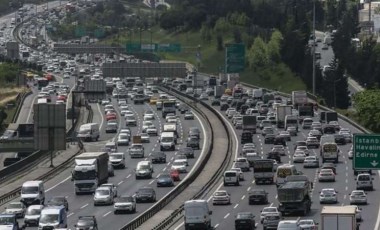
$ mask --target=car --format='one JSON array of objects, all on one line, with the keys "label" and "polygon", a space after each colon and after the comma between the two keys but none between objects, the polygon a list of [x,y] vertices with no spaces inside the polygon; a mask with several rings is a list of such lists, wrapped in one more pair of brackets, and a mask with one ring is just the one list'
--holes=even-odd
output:
[{"label": "car", "polygon": [[135,115],[131,114],[127,114],[129,115],[125,115],[125,120],[126,126],[137,126],[137,121],[135,117]]},{"label": "car", "polygon": [[149,126],[148,126],[145,131],[149,136],[157,136],[158,134],[157,128],[153,125]]},{"label": "car", "polygon": [[267,134],[264,139],[264,144],[273,144],[275,140],[276,139],[274,134]]},{"label": "car", "polygon": [[130,135],[124,133],[120,133],[118,136],[117,141],[116,141],[118,146],[125,146],[129,145],[130,137]]},{"label": "car", "polygon": [[108,112],[106,115],[106,121],[112,120],[116,120],[117,118],[117,114],[112,112]]},{"label": "car", "polygon": [[190,111],[186,111],[184,115],[184,119],[187,120],[194,120],[194,114]]},{"label": "car", "polygon": [[118,127],[117,121],[116,123],[114,120],[111,120],[107,122],[106,128],[105,132],[108,133],[117,133]]},{"label": "car", "polygon": [[231,204],[230,195],[227,191],[223,190],[219,190],[213,193],[212,199],[213,205],[222,204]]},{"label": "car", "polygon": [[166,155],[165,153],[161,151],[156,151],[158,152],[153,152],[150,157],[151,158],[151,162],[154,163],[166,163]]},{"label": "car", "polygon": [[267,204],[269,203],[268,198],[268,192],[267,192],[263,189],[254,189],[249,192],[248,197],[249,205],[256,204]]},{"label": "car", "polygon": [[332,170],[334,174],[338,174],[336,172],[336,168],[334,163],[323,163],[321,169],[330,169]]},{"label": "car", "polygon": [[319,196],[319,200],[320,204],[329,203],[334,203],[334,204],[338,203],[337,192],[334,188],[325,188],[323,189],[322,189]]},{"label": "car", "polygon": [[280,218],[280,220],[282,216],[277,207],[271,206],[267,207],[264,207],[261,212],[260,217],[261,223],[263,223],[264,217],[269,214],[274,214],[279,216]]},{"label": "car", "polygon": [[327,124],[334,126],[334,127],[336,131],[340,131],[340,127],[341,128],[338,122],[339,121],[331,121]]},{"label": "car", "polygon": [[235,123],[235,128],[241,130],[239,129],[243,129],[243,122],[241,121],[239,121]]},{"label": "car", "polygon": [[77,229],[89,229],[98,230],[98,228],[97,221],[95,216],[79,216],[77,221],[75,225],[73,226]]},{"label": "car", "polygon": [[330,182],[335,182],[335,175],[333,171],[331,170],[333,169],[321,169],[318,175],[318,181],[321,182],[329,181]]},{"label": "car", "polygon": [[199,128],[197,127],[190,127],[189,130],[188,135],[189,137],[194,136],[198,138],[199,140],[200,138],[200,133],[201,133]]},{"label": "car", "polygon": [[179,149],[177,154],[182,154],[186,156],[188,158],[193,158],[195,157],[193,148],[189,147],[186,147]]},{"label": "car", "polygon": [[289,136],[297,136],[297,131],[296,127],[292,126],[288,127],[287,127],[286,131],[291,135]]},{"label": "car", "polygon": [[312,118],[305,118],[304,120],[303,118],[302,124],[302,128],[305,129],[311,129],[312,122],[313,122]]},{"label": "car", "polygon": [[149,202],[156,202],[156,195],[155,190],[151,187],[141,187],[143,188],[139,188],[135,195],[136,201],[136,203]]},{"label": "car", "polygon": [[245,179],[244,178],[244,174],[242,170],[240,169],[242,168],[231,168],[230,171],[235,171],[239,173],[239,179],[240,181],[244,181]]},{"label": "car", "polygon": [[232,167],[236,168],[240,168],[243,171],[248,171],[250,170],[250,166],[248,161],[247,158],[241,157],[237,157],[239,158],[236,158],[233,165],[235,165]]},{"label": "car", "polygon": [[117,197],[118,193],[117,191],[117,187],[112,183],[105,183],[107,184],[103,184],[98,187],[102,187],[109,188],[111,190],[114,197]]},{"label": "car", "polygon": [[150,136],[146,133],[142,133],[140,134],[141,140],[141,142],[144,143],[149,143],[150,141]]},{"label": "car", "polygon": [[20,228],[18,223],[16,215],[12,214],[0,214],[0,227],[1,229],[18,230],[23,229],[25,228]]},{"label": "car", "polygon": [[96,206],[100,204],[105,205],[112,205],[114,202],[114,194],[113,194],[111,189],[107,187],[99,187],[95,190],[94,197],[94,206]]},{"label": "car", "polygon": [[64,206],[67,212],[69,209],[69,205],[67,200],[65,196],[56,196],[54,197],[48,201],[47,206]]},{"label": "car", "polygon": [[352,150],[348,151],[348,157],[349,159],[353,159],[353,155],[354,155]]},{"label": "car", "polygon": [[38,226],[39,222],[39,218],[40,218],[41,211],[44,207],[44,205],[30,205],[27,209],[25,214],[24,217],[24,224],[27,226]]},{"label": "car", "polygon": [[273,152],[279,152],[281,156],[285,156],[286,154],[285,155],[285,150],[284,146],[280,145],[274,145],[271,150]]},{"label": "car", "polygon": [[296,143],[294,145],[294,150],[295,150],[300,146],[305,146],[307,150],[307,146],[306,141],[296,141]]},{"label": "car", "polygon": [[16,216],[16,218],[23,218],[25,214],[26,208],[26,207],[23,203],[19,201],[14,201],[16,202],[12,202],[7,205],[3,214],[12,214]]},{"label": "car", "polygon": [[286,141],[291,141],[291,136],[289,132],[285,131],[280,131],[279,134],[279,136],[283,137]]},{"label": "car", "polygon": [[187,139],[186,147],[191,147],[191,148],[199,150],[200,148],[200,141],[198,137],[194,136],[189,136]]},{"label": "car", "polygon": [[172,164],[171,169],[175,169],[179,171],[179,173],[186,173],[187,171],[187,167],[186,162],[180,161],[175,160]]},{"label": "car", "polygon": [[350,199],[350,205],[355,204],[367,204],[367,196],[364,190],[353,190],[350,194],[349,201]]},{"label": "car", "polygon": [[164,173],[162,174],[160,174],[156,179],[156,183],[157,187],[170,187],[174,186],[174,181],[170,174]]},{"label": "car", "polygon": [[273,152],[271,151],[267,153],[267,155],[266,159],[270,159],[274,160],[279,163],[281,163],[281,156],[279,152]]},{"label": "car", "polygon": [[367,173],[359,173],[355,179],[356,181],[356,189],[359,190],[361,189],[366,190],[373,190],[373,181],[372,183],[373,177],[372,179],[371,174]]},{"label": "car", "polygon": [[199,98],[201,100],[208,100],[208,94],[206,93],[202,93]]},{"label": "car", "polygon": [[312,136],[308,136],[306,140],[307,148],[313,147],[315,148],[319,148],[320,143],[317,137]]},{"label": "car", "polygon": [[150,111],[147,111],[144,113],[143,120],[154,120],[155,119],[154,112],[149,110]]},{"label": "car", "polygon": [[342,129],[339,133],[339,135],[341,135],[345,138],[345,142],[348,143],[352,143],[352,134],[351,134],[348,132],[343,132]]},{"label": "car", "polygon": [[310,155],[310,151],[307,146],[298,146],[295,151],[303,151],[306,156],[309,156]]},{"label": "car", "polygon": [[268,214],[264,216],[261,222],[263,225],[263,229],[267,230],[270,229],[277,229],[278,225],[282,218],[281,218],[280,214],[276,213],[268,213]]},{"label": "car", "polygon": [[171,169],[169,175],[170,173],[170,175],[174,181],[180,181],[180,174],[178,170],[176,169]]},{"label": "car", "polygon": [[312,219],[300,219],[302,220],[298,220],[298,224],[300,229],[298,230],[317,230],[318,228],[318,226],[316,222]]},{"label": "car", "polygon": [[262,132],[262,136],[264,136],[264,137],[269,134],[274,134],[274,128],[272,127],[265,127],[263,128],[261,134]]},{"label": "car", "polygon": [[296,163],[304,163],[304,161],[306,157],[305,153],[302,151],[296,150],[294,154],[293,155],[293,162]]},{"label": "car", "polygon": [[303,167],[306,168],[318,168],[319,166],[319,159],[315,156],[309,156],[305,157],[305,159],[303,163]]},{"label": "car", "polygon": [[174,158],[175,161],[180,161],[185,162],[183,163],[187,165],[185,166],[189,166],[187,157],[185,156],[187,155],[181,154],[177,154]]},{"label": "car", "polygon": [[219,99],[213,99],[211,102],[211,106],[220,106],[221,103]]},{"label": "car", "polygon": [[346,139],[344,135],[340,134],[336,134],[334,135],[335,141],[336,144],[345,145],[346,143]]},{"label": "car", "polygon": [[114,203],[114,214],[119,214],[117,213],[124,212],[135,213],[136,211],[136,201],[135,197],[131,196],[121,196],[116,199]]},{"label": "car", "polygon": [[309,137],[316,137],[318,140],[319,141],[322,135],[321,131],[320,131],[316,129],[313,129],[309,131],[308,136]]},{"label": "car", "polygon": [[251,230],[256,228],[255,215],[251,212],[238,212],[235,218],[235,230]]}]

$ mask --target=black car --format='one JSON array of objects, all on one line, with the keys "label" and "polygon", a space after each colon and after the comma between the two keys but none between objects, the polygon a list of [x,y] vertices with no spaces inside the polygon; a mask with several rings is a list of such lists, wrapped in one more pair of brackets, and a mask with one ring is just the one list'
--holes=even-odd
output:
[{"label": "black car", "polygon": [[157,187],[170,187],[174,186],[174,182],[171,176],[169,175],[171,174],[160,174],[159,177],[157,177],[156,181]]},{"label": "black car", "polygon": [[253,137],[252,132],[248,131],[243,131],[243,133],[241,135],[241,144],[250,143],[252,143],[253,142],[252,137]]},{"label": "black car", "polygon": [[250,191],[248,196],[249,198],[249,205],[256,204],[268,204],[268,193],[263,189],[254,189]]},{"label": "black car", "polygon": [[276,138],[274,134],[266,134],[265,138],[264,139],[264,144],[273,144]]},{"label": "black car", "polygon": [[236,215],[235,222],[235,230],[250,230],[255,229],[255,217],[253,213],[251,212],[240,212]]},{"label": "black car", "polygon": [[344,136],[339,134],[335,134],[334,136],[336,145],[337,144],[344,145],[346,144],[346,140]]},{"label": "black car", "polygon": [[98,228],[97,221],[95,216],[79,216],[77,223],[73,226],[77,229],[82,230],[91,229],[98,230]]},{"label": "black car", "polygon": [[211,101],[211,105],[214,106],[220,106],[220,100],[218,99],[214,99]]},{"label": "black car", "polygon": [[274,141],[274,145],[281,145],[286,146],[286,138],[282,136],[278,135],[279,136],[276,136]]},{"label": "black car", "polygon": [[229,104],[225,103],[223,103],[222,105],[221,103],[220,109],[221,111],[225,111],[230,107]]},{"label": "black car", "polygon": [[69,209],[69,207],[68,202],[66,198],[67,197],[61,196],[56,196],[54,197],[50,200],[49,201],[47,204],[49,206],[64,206],[67,212]]},{"label": "black car", "polygon": [[281,156],[279,152],[275,152],[271,151],[272,152],[268,152],[267,157],[267,159],[273,159],[277,161],[279,163],[281,163]]},{"label": "black car", "polygon": [[151,162],[154,163],[166,163],[166,154],[164,152],[158,151],[160,152],[153,152],[151,156]]},{"label": "black car", "polygon": [[295,145],[294,146],[294,150],[296,150],[298,146],[307,146],[306,141],[296,141]]},{"label": "black car", "polygon": [[181,114],[183,114],[190,109],[189,108],[186,104],[180,104],[179,108],[178,106],[178,110],[179,110]]},{"label": "black car", "polygon": [[323,134],[335,134],[336,131],[335,126],[331,125],[325,125],[322,130],[323,132]]},{"label": "black car", "polygon": [[182,154],[186,156],[188,158],[194,158],[194,152],[193,148],[189,147],[186,147],[178,150],[178,154]]},{"label": "black car", "polygon": [[199,138],[198,138],[195,136],[191,136],[189,137],[188,137],[186,146],[189,147],[193,148],[191,149],[195,149],[199,150],[200,148],[200,142]]},{"label": "black car", "polygon": [[240,112],[241,114],[245,114],[247,109],[250,107],[247,105],[242,105],[240,109]]},{"label": "black car", "polygon": [[136,193],[136,201],[137,203],[148,202],[155,202],[156,200],[156,194],[153,188],[151,187],[143,187],[139,189],[138,190]]},{"label": "black car", "polygon": [[200,136],[200,131],[198,127],[190,127],[188,134],[189,137],[194,136],[198,138],[199,140]]}]

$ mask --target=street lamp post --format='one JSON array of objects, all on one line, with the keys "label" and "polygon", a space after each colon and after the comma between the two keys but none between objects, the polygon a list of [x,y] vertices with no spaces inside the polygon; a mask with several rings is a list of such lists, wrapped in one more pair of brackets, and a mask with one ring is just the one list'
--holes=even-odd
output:
[{"label": "street lamp post", "polygon": [[140,48],[142,44],[142,29],[140,26],[139,30],[139,34]]},{"label": "street lamp post", "polygon": [[316,78],[315,67],[316,63],[315,50],[315,44],[316,40],[315,33],[315,0],[313,2],[313,40],[312,57],[313,61],[312,62],[313,66],[312,73],[312,92],[314,96],[316,93]]}]

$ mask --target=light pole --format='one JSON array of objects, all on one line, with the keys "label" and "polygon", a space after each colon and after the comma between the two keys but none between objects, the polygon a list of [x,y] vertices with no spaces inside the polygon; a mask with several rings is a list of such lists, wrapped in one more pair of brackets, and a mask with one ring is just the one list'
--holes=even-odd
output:
[{"label": "light pole", "polygon": [[315,55],[315,44],[316,40],[315,33],[315,0],[313,0],[313,41],[312,58],[313,62],[312,60],[313,67],[312,72],[312,92],[314,96],[316,93],[316,81],[315,64],[316,60]]},{"label": "light pole", "polygon": [[333,101],[334,105],[334,110],[336,107],[336,83],[340,81],[342,79],[336,79],[338,80],[334,80],[333,83],[333,92],[334,98],[333,96],[334,103]]},{"label": "light pole", "polygon": [[150,33],[150,48],[151,52],[154,52],[153,44],[152,39],[152,31],[150,27],[148,30]]}]

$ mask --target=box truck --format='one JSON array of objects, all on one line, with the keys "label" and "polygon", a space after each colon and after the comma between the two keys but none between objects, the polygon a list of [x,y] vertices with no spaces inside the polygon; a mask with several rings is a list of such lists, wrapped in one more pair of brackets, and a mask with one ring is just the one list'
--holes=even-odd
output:
[{"label": "box truck", "polygon": [[356,211],[357,207],[353,206],[323,206],[322,210],[321,211],[321,218],[320,229],[323,230],[332,230],[330,229],[339,230],[354,230],[358,229],[356,221]]}]

